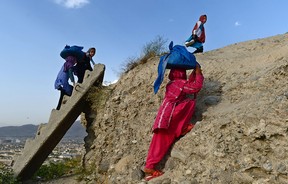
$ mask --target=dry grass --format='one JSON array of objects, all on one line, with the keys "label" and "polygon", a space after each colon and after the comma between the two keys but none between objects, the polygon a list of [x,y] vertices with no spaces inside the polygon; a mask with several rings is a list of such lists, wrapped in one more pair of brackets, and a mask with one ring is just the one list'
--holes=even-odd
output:
[{"label": "dry grass", "polygon": [[167,52],[167,50],[165,46],[167,42],[168,41],[164,39],[160,36],[157,36],[155,39],[147,43],[143,46],[142,53],[140,57],[129,57],[124,63],[122,68],[121,66],[120,76],[125,73],[127,73],[139,65],[141,65],[147,63],[148,60],[153,57],[162,55]]}]

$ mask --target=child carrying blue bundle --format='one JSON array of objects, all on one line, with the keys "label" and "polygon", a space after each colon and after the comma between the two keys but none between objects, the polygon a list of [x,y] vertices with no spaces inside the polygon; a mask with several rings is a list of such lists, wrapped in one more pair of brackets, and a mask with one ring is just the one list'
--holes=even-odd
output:
[{"label": "child carrying blue bundle", "polygon": [[173,41],[171,41],[169,45],[169,47],[170,53],[167,54],[161,57],[158,66],[158,76],[154,83],[154,91],[155,95],[157,93],[162,82],[165,74],[165,70],[168,69],[180,68],[181,69],[194,69],[196,68],[196,64],[200,64],[196,61],[196,57],[186,49],[186,47],[179,45],[177,45],[173,46]]}]

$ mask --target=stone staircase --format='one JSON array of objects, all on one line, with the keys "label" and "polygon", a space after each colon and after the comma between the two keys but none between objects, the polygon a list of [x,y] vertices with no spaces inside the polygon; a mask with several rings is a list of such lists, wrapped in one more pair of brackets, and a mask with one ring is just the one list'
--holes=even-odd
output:
[{"label": "stone staircase", "polygon": [[83,111],[86,101],[86,97],[89,92],[89,89],[94,86],[101,86],[103,81],[105,68],[104,64],[96,64],[93,71],[86,71],[83,83],[81,84],[77,84],[71,96],[66,99],[68,100],[63,100],[60,110],[52,109],[52,111],[48,123],[43,125],[39,126],[38,131],[34,139],[27,140],[24,148],[21,155],[17,158],[14,159],[13,170],[16,177],[23,181],[27,180],[33,176],[33,175],[40,167],[49,155],[61,140],[72,125]]}]

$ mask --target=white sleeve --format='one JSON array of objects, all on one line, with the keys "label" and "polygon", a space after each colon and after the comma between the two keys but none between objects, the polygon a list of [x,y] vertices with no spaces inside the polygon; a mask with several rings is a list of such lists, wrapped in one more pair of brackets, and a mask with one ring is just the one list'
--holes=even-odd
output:
[{"label": "white sleeve", "polygon": [[199,37],[201,35],[201,31],[200,27],[202,23],[203,22],[199,21],[197,23],[197,29],[193,30],[193,34],[197,35]]}]

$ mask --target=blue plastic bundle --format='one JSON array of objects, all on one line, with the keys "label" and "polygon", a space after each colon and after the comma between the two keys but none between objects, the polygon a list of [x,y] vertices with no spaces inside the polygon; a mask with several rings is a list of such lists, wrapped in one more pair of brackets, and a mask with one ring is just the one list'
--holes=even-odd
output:
[{"label": "blue plastic bundle", "polygon": [[86,53],[82,51],[83,47],[74,45],[75,46],[72,46],[66,45],[62,51],[61,50],[60,56],[64,59],[65,59],[69,56],[73,56],[77,58],[77,61],[79,61],[83,60],[85,54]]},{"label": "blue plastic bundle", "polygon": [[167,62],[167,64],[166,68],[169,69],[179,68],[184,69],[195,69],[197,61],[196,62],[196,57],[186,49],[186,47],[179,45],[175,45],[173,48],[173,42],[171,42],[169,46],[169,49],[171,46],[170,53],[166,55],[163,62]]},{"label": "blue plastic bundle", "polygon": [[195,69],[198,62],[196,61],[196,57],[186,49],[186,47],[179,45],[177,45],[173,46],[173,41],[171,41],[169,45],[169,47],[170,53],[167,54],[161,57],[158,66],[158,76],[154,83],[154,93],[156,94],[158,91],[160,86],[163,81],[166,69],[174,69],[178,68],[185,69]]}]

